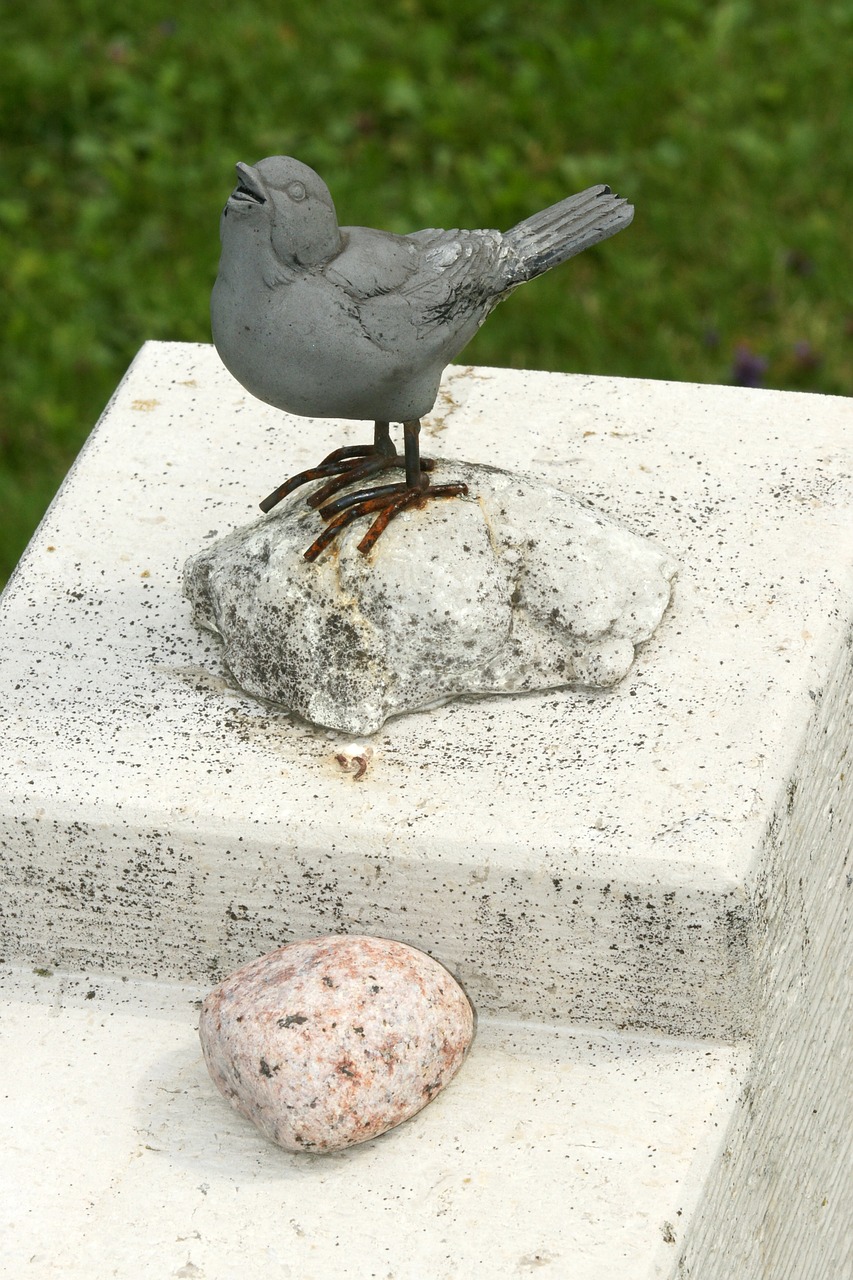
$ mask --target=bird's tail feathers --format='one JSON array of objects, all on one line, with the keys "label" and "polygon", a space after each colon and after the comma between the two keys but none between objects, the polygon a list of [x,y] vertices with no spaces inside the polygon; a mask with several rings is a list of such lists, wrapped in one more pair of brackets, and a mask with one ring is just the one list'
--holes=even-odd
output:
[{"label": "bird's tail feathers", "polygon": [[511,283],[515,285],[531,279],[628,226],[633,218],[634,207],[612,192],[609,186],[601,184],[567,198],[519,223],[503,235],[503,245],[510,249],[514,260]]}]

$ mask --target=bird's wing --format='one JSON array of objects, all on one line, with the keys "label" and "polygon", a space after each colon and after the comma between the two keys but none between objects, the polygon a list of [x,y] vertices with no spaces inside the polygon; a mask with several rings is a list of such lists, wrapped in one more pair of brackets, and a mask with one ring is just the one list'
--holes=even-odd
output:
[{"label": "bird's wing", "polygon": [[427,329],[432,325],[463,329],[474,313],[487,314],[506,293],[510,283],[507,267],[508,252],[500,232],[492,230],[448,230],[424,229],[407,237],[418,249],[417,268],[398,292],[417,313],[417,323]]}]

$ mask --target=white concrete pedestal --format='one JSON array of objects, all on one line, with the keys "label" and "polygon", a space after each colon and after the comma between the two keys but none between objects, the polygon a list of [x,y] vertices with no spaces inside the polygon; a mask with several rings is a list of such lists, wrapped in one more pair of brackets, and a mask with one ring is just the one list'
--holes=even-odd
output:
[{"label": "white concrete pedestal", "polygon": [[[458,703],[400,719],[359,743],[308,727],[234,689],[213,638],[194,629],[179,586],[186,555],[255,515],[255,502],[288,474],[361,435],[357,426],[289,418],[247,397],[206,346],[146,345],[33,540],[0,606],[0,912],[9,1004],[2,1022],[15,1195],[0,1200],[29,1275],[208,1275],[366,1276],[564,1276],[839,1277],[850,1211],[850,982],[851,678],[853,412],[847,400],[746,390],[466,368],[452,369],[425,436],[435,452],[527,470],[568,488],[665,545],[681,564],[673,607],[621,686],[597,695],[570,692]],[[460,977],[482,1018],[479,1043],[457,1082],[422,1117],[377,1143],[322,1164],[267,1149],[215,1096],[196,1053],[191,1002],[220,974],[284,941],[338,929],[394,936],[433,953]]]}]

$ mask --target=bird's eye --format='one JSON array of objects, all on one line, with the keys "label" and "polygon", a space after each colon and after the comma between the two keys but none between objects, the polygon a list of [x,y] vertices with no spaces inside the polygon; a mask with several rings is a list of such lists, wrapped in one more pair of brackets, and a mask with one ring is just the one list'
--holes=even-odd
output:
[{"label": "bird's eye", "polygon": [[305,199],[307,193],[304,184],[296,180],[287,187],[287,192],[291,199],[295,201],[301,201]]}]

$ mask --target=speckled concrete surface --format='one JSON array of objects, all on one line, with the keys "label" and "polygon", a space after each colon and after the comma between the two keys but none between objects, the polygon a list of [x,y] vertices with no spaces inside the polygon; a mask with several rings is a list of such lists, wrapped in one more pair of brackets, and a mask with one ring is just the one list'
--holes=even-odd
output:
[{"label": "speckled concrete surface", "polygon": [[242,966],[204,997],[198,1033],[211,1078],[225,1098],[269,1139],[290,1151],[319,1153],[341,1149],[374,1138],[410,1118],[435,1099],[461,1067],[474,1035],[474,1014],[466,995],[447,970],[430,956],[398,942],[355,935],[337,935],[292,943]]},{"label": "speckled concrete surface", "polygon": [[263,1275],[279,1280],[523,1280],[527,1277],[639,1280],[668,1277],[714,1161],[747,1066],[743,1049],[482,1020],[465,1067],[433,1103],[406,1124],[368,1143],[324,1156],[292,1155],[270,1144],[244,1119],[224,1105],[203,1067],[195,1026],[200,988],[87,975],[42,977],[0,966],[0,1234],[3,1244],[0,1273],[12,1280],[87,1280],[108,1275],[116,1280],[240,1280]]},{"label": "speckled concrete surface", "polygon": [[524,469],[572,491],[669,548],[681,564],[675,604],[623,683],[606,694],[563,693],[463,702],[396,720],[369,741],[318,731],[238,693],[227,680],[215,641],[198,633],[180,589],[180,568],[190,552],[252,518],[256,503],[281,477],[358,432],[355,424],[304,424],[254,402],[227,376],[209,347],[150,343],[139,357],[34,540],[0,605],[0,847],[6,956],[122,972],[214,978],[285,941],[326,932],[355,931],[399,938],[445,959],[480,1011],[716,1036],[741,1035],[751,1024],[758,876],[787,797],[805,728],[827,690],[850,610],[852,403],[830,397],[482,369],[453,369],[426,434],[427,450]]},{"label": "speckled concrete surface", "polygon": [[758,1020],[750,1076],[736,1107],[723,1149],[679,1258],[678,1280],[841,1280],[853,1275],[853,886],[853,630],[838,656],[837,668],[805,738],[783,811],[771,834],[757,893],[760,909]]}]

